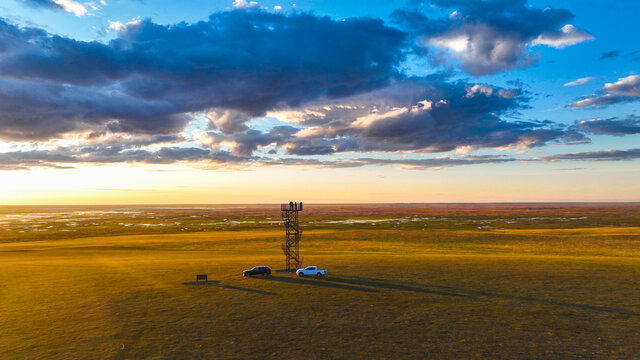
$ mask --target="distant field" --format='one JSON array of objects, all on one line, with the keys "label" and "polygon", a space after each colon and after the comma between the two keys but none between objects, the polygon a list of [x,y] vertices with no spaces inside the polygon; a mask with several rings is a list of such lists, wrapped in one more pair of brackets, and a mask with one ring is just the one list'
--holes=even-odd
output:
[{"label": "distant field", "polygon": [[[640,344],[640,204],[495,204],[491,205],[387,205],[309,206],[301,213],[304,230],[301,251],[307,265],[326,267],[328,273],[325,279],[300,278],[279,272],[268,278],[242,278],[241,270],[264,264],[277,271],[285,264],[280,248],[283,233],[277,206],[35,208],[0,207],[0,359],[216,359],[276,358],[281,359],[461,358],[486,359],[638,359]],[[192,285],[198,273],[208,273],[210,285]]]}]

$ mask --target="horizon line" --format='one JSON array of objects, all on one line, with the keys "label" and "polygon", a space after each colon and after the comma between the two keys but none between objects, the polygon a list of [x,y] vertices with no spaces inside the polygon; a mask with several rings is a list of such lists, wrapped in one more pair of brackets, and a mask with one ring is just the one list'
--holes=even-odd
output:
[{"label": "horizon line", "polygon": [[[492,202],[487,202],[317,202],[303,203],[308,206],[345,205],[395,205],[399,206],[404,205],[406,206],[411,205],[520,205],[535,204],[539,205],[548,204],[585,205],[591,204],[598,205],[605,205],[609,204],[616,205],[631,204],[636,205],[640,205],[640,201],[527,201],[505,202]],[[0,208],[7,207],[79,207],[102,206],[106,207],[113,206],[125,206],[140,207],[153,206],[180,207],[190,206],[194,207],[201,206],[277,206],[288,202],[277,203],[129,203],[107,204],[1,204]]]}]

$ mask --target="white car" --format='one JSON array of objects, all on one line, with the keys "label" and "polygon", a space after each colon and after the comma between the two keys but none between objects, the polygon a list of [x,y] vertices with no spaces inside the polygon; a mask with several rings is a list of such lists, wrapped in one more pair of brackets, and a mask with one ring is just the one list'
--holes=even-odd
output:
[{"label": "white car", "polygon": [[325,275],[327,270],[323,269],[318,269],[317,266],[309,266],[303,269],[298,269],[296,272],[297,275],[301,277],[305,276],[305,275],[321,277]]}]

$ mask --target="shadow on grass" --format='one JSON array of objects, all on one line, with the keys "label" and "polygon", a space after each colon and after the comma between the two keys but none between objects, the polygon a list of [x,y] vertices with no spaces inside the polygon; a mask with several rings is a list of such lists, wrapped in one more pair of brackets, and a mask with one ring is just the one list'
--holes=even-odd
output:
[{"label": "shadow on grass", "polygon": [[436,290],[394,282],[383,280],[360,277],[342,277],[330,276],[325,279],[332,282],[356,285],[367,286],[377,288],[393,290],[411,291],[429,294],[459,297],[468,297],[468,295],[455,292]]},{"label": "shadow on grass", "polygon": [[264,295],[276,295],[275,293],[259,290],[229,285],[220,285],[220,287],[224,288],[237,290],[254,293]]},{"label": "shadow on grass", "polygon": [[28,252],[39,251],[41,250],[31,249],[11,249],[9,250],[0,250],[0,252]]},{"label": "shadow on grass", "polygon": [[[458,291],[466,293],[472,296],[480,296],[505,299],[549,305],[586,310],[624,315],[629,316],[640,316],[640,313],[633,311],[616,307],[595,305],[586,303],[576,303],[560,301],[555,300],[538,298],[527,296],[523,296],[506,294],[477,290],[457,289]],[[451,287],[441,287],[439,288],[456,289]]]},{"label": "shadow on grass", "polygon": [[264,280],[285,283],[297,285],[308,285],[312,286],[325,287],[337,289],[359,291],[376,293],[380,292],[379,290],[355,286],[344,284],[329,282],[325,281],[321,279],[312,279],[296,277],[290,277],[270,276],[268,277],[259,278]]},{"label": "shadow on grass", "polygon": [[217,285],[221,282],[219,281],[213,280],[209,280],[205,282],[203,281],[198,281],[200,282],[194,281],[182,283],[182,285],[209,285],[209,286],[213,285]]},{"label": "shadow on grass", "polygon": [[181,283],[182,285],[193,286],[215,286],[223,288],[243,291],[253,293],[264,295],[275,295],[275,293],[259,290],[241,287],[229,285],[220,285],[220,281],[214,280],[209,280],[205,282],[203,281],[198,282],[194,281]]},{"label": "shadow on grass", "polygon": [[486,297],[497,298],[536,303],[571,308],[631,316],[640,316],[640,313],[615,307],[603,306],[581,303],[575,303],[538,298],[527,296],[512,295],[479,290],[466,289],[448,286],[424,285],[411,285],[404,283],[385,280],[360,277],[336,277],[332,276],[325,279],[328,281],[344,284],[366,286],[383,289],[409,291],[438,295],[454,296],[459,297]]}]

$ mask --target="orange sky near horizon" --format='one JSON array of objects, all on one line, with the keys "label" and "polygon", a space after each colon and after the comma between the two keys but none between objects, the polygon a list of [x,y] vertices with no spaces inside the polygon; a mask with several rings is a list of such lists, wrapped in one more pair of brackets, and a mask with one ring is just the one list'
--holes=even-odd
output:
[{"label": "orange sky near horizon", "polygon": [[589,167],[591,163],[504,164],[453,167],[436,170],[414,170],[388,166],[370,166],[358,168],[297,168],[279,166],[250,168],[242,170],[206,170],[187,165],[126,165],[83,166],[73,169],[35,169],[24,171],[3,171],[0,202],[5,205],[89,205],[132,204],[218,204],[278,203],[295,199],[310,203],[372,203],[399,202],[403,203],[434,202],[493,202],[616,201],[627,202],[640,201],[640,169],[632,162],[598,163],[598,167]]}]

